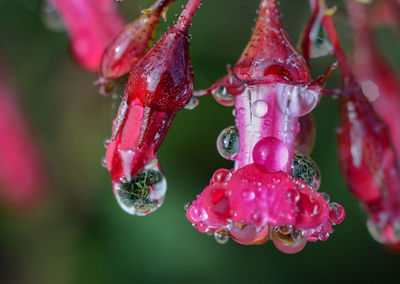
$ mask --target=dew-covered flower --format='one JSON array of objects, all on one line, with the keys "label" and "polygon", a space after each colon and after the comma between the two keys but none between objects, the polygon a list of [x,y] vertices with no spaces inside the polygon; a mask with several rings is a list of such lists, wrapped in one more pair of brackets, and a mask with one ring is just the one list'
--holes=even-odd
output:
[{"label": "dew-covered flower", "polygon": [[[165,195],[166,189],[166,183],[157,161],[157,152],[178,110],[184,108],[193,94],[193,72],[189,54],[188,29],[192,18],[202,0],[190,0],[183,10],[176,24],[172,26],[132,69],[124,95],[116,118],[113,123],[113,129],[112,136],[107,148],[106,159],[107,167],[111,174],[112,181],[115,195],[122,208],[130,214],[142,215],[152,212],[160,206]],[[153,203],[147,206],[148,210],[138,210],[139,203]],[[147,201],[137,197],[142,195]]]},{"label": "dew-covered flower", "polygon": [[122,30],[107,46],[102,57],[100,68],[100,79],[96,82],[102,85],[106,85],[123,76],[129,73],[138,61],[141,59],[151,46],[157,27],[160,17],[165,14],[168,7],[176,0],[157,0],[155,4],[148,9],[143,9],[142,11],[143,15],[131,23],[125,26]]},{"label": "dew-covered flower", "polygon": [[[277,248],[286,253],[294,253],[302,250],[308,241],[327,240],[332,232],[332,225],[340,223],[344,217],[344,208],[336,203],[331,203],[327,194],[318,192],[320,177],[317,165],[308,157],[295,151],[296,137],[299,131],[299,118],[308,115],[318,103],[321,90],[327,74],[314,81],[311,79],[307,63],[290,41],[282,25],[275,0],[262,0],[255,29],[249,43],[234,68],[228,67],[228,74],[207,90],[196,92],[197,97],[211,92],[216,100],[226,106],[235,106],[236,125],[223,130],[217,141],[217,148],[223,157],[235,161],[234,169],[230,170],[221,169],[216,171],[210,183],[187,210],[187,217],[200,232],[215,232],[216,239],[220,240],[222,236],[228,236],[242,244],[262,244],[271,238]],[[301,140],[310,140],[301,147],[303,152],[307,152],[313,138],[308,137]],[[307,119],[304,126],[308,135],[313,135],[312,126],[307,125]]]},{"label": "dew-covered flower", "polygon": [[[323,25],[332,43],[337,60],[341,71],[343,94],[339,99],[340,122],[337,131],[339,162],[346,182],[351,191],[361,202],[368,215],[368,228],[373,237],[378,241],[385,244],[397,244],[400,240],[400,171],[398,159],[389,128],[385,122],[376,112],[365,92],[365,86],[356,79],[340,44],[339,39],[330,16],[325,14],[323,21]],[[358,3],[349,3],[349,9],[357,8],[356,13],[362,13],[362,5],[357,7]],[[373,74],[382,70],[379,65],[368,67],[377,69],[369,71]],[[368,61],[372,60],[366,53],[364,59]],[[325,1],[320,1],[323,5],[321,9],[325,8]],[[377,80],[376,85],[382,84]],[[357,21],[356,25],[363,23]],[[381,92],[383,97],[384,87]],[[363,76],[360,71],[360,78]]]},{"label": "dew-covered flower", "polygon": [[36,143],[35,138],[27,122],[17,98],[15,90],[10,84],[6,74],[0,70],[0,135],[3,139],[0,139],[0,193],[2,201],[9,207],[18,210],[25,210],[34,206],[43,198],[43,194],[46,183],[46,176],[44,164]]},{"label": "dew-covered flower", "polygon": [[56,8],[70,37],[70,48],[76,59],[79,64],[90,71],[98,71],[100,66],[100,61],[105,48],[111,39],[120,32],[124,25],[124,21],[115,6],[115,0],[46,0]]}]

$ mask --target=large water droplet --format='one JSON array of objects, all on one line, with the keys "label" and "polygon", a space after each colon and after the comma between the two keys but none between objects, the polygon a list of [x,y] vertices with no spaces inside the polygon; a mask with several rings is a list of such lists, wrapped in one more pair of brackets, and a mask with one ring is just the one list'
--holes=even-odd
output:
[{"label": "large water droplet", "polygon": [[117,200],[122,209],[128,213],[134,215],[142,216],[147,215],[157,210],[162,204],[166,196],[167,186],[166,180],[158,166],[156,161],[153,161],[140,173],[130,181],[127,181],[123,183],[118,183],[114,184],[114,193]]},{"label": "large water droplet", "polygon": [[188,110],[192,110],[196,108],[197,107],[199,103],[199,99],[197,97],[193,96],[192,96],[189,101],[184,108]]},{"label": "large water droplet", "polygon": [[394,222],[386,224],[385,226],[381,226],[370,219],[368,219],[367,223],[367,227],[372,237],[378,242],[384,244],[397,244],[400,240],[400,219]]},{"label": "large water droplet", "polygon": [[43,23],[48,29],[56,32],[60,32],[65,30],[65,27],[60,15],[58,11],[50,2],[45,0],[42,4],[41,11],[41,18]]},{"label": "large water droplet", "polygon": [[303,116],[307,114],[313,110],[317,103],[319,97],[319,93],[314,90],[309,89],[305,87],[296,86],[292,85],[278,84],[277,91],[277,101],[280,108],[283,113],[292,116],[298,117]]},{"label": "large water droplet", "polygon": [[229,236],[226,235],[221,233],[215,232],[214,233],[214,237],[215,241],[219,244],[226,244],[229,240]]},{"label": "large water droplet", "polygon": [[292,177],[301,179],[315,190],[318,190],[321,181],[321,177],[318,165],[309,157],[300,153],[296,153],[293,158],[292,171]]},{"label": "large water droplet", "polygon": [[259,118],[263,118],[268,112],[268,104],[266,101],[262,100],[256,100],[252,105],[251,107],[251,111],[254,116]]},{"label": "large water droplet", "polygon": [[274,245],[281,251],[288,254],[293,254],[301,251],[305,246],[307,242],[305,238],[302,236],[302,232],[289,226],[285,226],[279,227],[277,226],[272,229],[272,236]]},{"label": "large water droplet", "polygon": [[212,94],[215,100],[221,104],[221,105],[228,106],[234,106],[235,104],[235,97],[228,93],[225,86],[220,86],[219,88],[215,90]]},{"label": "large water droplet", "polygon": [[224,158],[232,161],[239,152],[239,135],[238,130],[236,126],[230,126],[232,127],[225,128],[219,135],[217,139],[217,149],[220,155]]},{"label": "large water droplet", "polygon": [[318,17],[312,27],[309,35],[311,43],[310,50],[310,58],[316,58],[325,56],[333,53],[333,47],[327,36],[321,23],[321,17]]},{"label": "large water droplet", "polygon": [[288,150],[285,144],[280,140],[274,137],[265,137],[258,142],[255,146],[252,153],[254,162],[258,164],[262,165],[269,169],[273,171],[278,171],[283,170],[286,166],[288,162],[288,154],[289,156]]},{"label": "large water droplet", "polygon": [[342,222],[345,216],[345,211],[342,205],[339,204],[335,202],[334,202],[329,205],[329,218],[330,222],[334,225],[338,224]]}]

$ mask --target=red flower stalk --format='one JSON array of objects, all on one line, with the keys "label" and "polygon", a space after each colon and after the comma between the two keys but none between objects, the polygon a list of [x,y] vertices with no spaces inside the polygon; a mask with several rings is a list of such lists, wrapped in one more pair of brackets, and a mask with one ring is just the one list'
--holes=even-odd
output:
[{"label": "red flower stalk", "polygon": [[26,122],[16,98],[13,88],[9,85],[4,73],[0,72],[0,131],[2,139],[0,139],[0,190],[1,197],[7,206],[19,210],[25,210],[34,206],[43,198],[43,191],[46,184],[45,168],[34,140],[35,140]]},{"label": "red flower stalk", "polygon": [[156,161],[157,157],[157,152],[177,111],[183,108],[191,98],[193,90],[193,73],[189,53],[188,30],[192,17],[202,1],[198,0],[190,0],[184,9],[176,24],[170,28],[161,38],[132,69],[121,105],[117,117],[114,121],[112,140],[108,146],[106,156],[108,170],[110,171],[115,194],[122,207],[129,213],[139,215],[149,214],[160,206],[165,195],[166,184]]},{"label": "red flower stalk", "polygon": [[99,71],[101,57],[105,48],[111,39],[123,28],[124,22],[121,16],[116,9],[114,0],[48,0],[59,12],[68,32],[71,42],[71,49],[79,64],[90,71]]},{"label": "red flower stalk", "polygon": [[222,169],[216,171],[210,183],[187,210],[187,217],[200,232],[215,232],[216,240],[226,240],[228,235],[241,244],[261,244],[272,238],[277,248],[287,253],[294,253],[303,249],[307,241],[327,240],[332,230],[332,224],[340,223],[344,217],[344,209],[337,203],[329,204],[329,197],[316,191],[319,186],[319,172],[315,163],[309,158],[300,154],[295,154],[295,142],[299,127],[299,117],[306,115],[316,106],[325,76],[314,82],[311,79],[306,61],[296,50],[285,33],[275,1],[271,0],[262,0],[258,19],[250,41],[233,70],[228,65],[228,75],[218,81],[208,90],[196,92],[198,96],[212,93],[219,102],[225,105],[235,105],[237,117],[236,122],[237,127],[229,127],[220,134],[217,143],[218,150],[224,157],[235,161],[235,169],[230,171]]},{"label": "red flower stalk", "polygon": [[[368,226],[371,233],[375,239],[382,243],[391,244],[397,243],[400,238],[400,172],[399,165],[388,127],[378,115],[364,94],[362,88],[355,78],[342,48],[330,15],[324,14],[322,23],[333,45],[335,55],[338,61],[342,76],[343,94],[340,98],[340,123],[337,132],[339,159],[344,177],[351,191],[362,203],[369,216]],[[319,1],[315,13],[326,11],[325,1]]]},{"label": "red flower stalk", "polygon": [[131,23],[125,26],[121,32],[109,43],[102,57],[100,68],[100,78],[98,81],[99,84],[105,85],[129,73],[139,60],[141,59],[151,46],[157,27],[160,18],[164,13],[164,17],[168,7],[176,0],[158,0],[150,9],[142,10],[143,15]]}]

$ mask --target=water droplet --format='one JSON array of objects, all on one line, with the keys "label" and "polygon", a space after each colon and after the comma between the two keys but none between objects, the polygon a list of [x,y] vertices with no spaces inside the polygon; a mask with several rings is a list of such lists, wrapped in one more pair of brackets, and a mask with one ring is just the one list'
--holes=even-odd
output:
[{"label": "water droplet", "polygon": [[255,196],[255,193],[253,191],[249,190],[246,190],[242,192],[242,197],[244,201],[249,202],[253,200],[254,200]]},{"label": "water droplet", "polygon": [[166,180],[156,162],[151,162],[148,167],[147,167],[133,179],[124,183],[118,183],[114,184],[114,193],[117,200],[122,209],[128,213],[134,215],[142,216],[147,215],[157,210],[162,204],[166,196],[167,186]]},{"label": "water droplet", "polygon": [[192,110],[196,108],[197,107],[199,103],[199,99],[197,97],[193,96],[192,96],[189,101],[184,108],[188,110]]},{"label": "water droplet", "polygon": [[229,240],[229,236],[226,235],[221,233],[215,232],[214,233],[214,237],[215,241],[219,244],[226,244]]},{"label": "water droplet", "polygon": [[288,189],[285,195],[286,199],[286,200],[289,204],[293,204],[297,203],[300,199],[301,197],[299,191],[295,189]]},{"label": "water droplet", "polygon": [[188,202],[187,201],[184,205],[184,209],[186,212],[189,208],[191,204]]},{"label": "water droplet", "polygon": [[255,163],[262,165],[269,169],[273,171],[278,171],[283,170],[286,166],[288,162],[288,154],[289,156],[288,150],[285,144],[280,140],[274,137],[266,137],[262,139],[254,146],[252,155]]},{"label": "water droplet", "polygon": [[237,113],[236,108],[233,108],[232,113],[233,117],[236,117],[237,115]]},{"label": "water droplet", "polygon": [[295,229],[290,226],[283,226],[279,227],[277,226],[272,229],[272,238],[275,246],[281,251],[288,254],[293,254],[298,252],[302,250],[305,246],[307,242],[305,238],[302,235],[301,231]]},{"label": "water droplet", "polygon": [[257,100],[252,104],[251,109],[251,111],[254,116],[259,118],[263,118],[268,112],[268,105],[266,101],[262,100]]},{"label": "water droplet", "polygon": [[308,89],[305,87],[291,85],[279,84],[277,86],[277,101],[282,113],[292,116],[298,117],[303,116],[309,113],[313,110],[317,103],[319,98],[319,93],[314,90]]},{"label": "water droplet", "polygon": [[212,94],[213,94],[214,99],[222,105],[227,106],[234,106],[235,104],[235,97],[228,93],[225,86],[220,86],[219,88],[215,90]]},{"label": "water droplet", "polygon": [[301,179],[315,190],[318,190],[321,181],[321,177],[318,165],[309,157],[300,153],[296,153],[293,158],[292,171],[292,177]]},{"label": "water droplet", "polygon": [[106,157],[102,157],[100,161],[102,167],[107,168],[107,164]]},{"label": "water droplet", "polygon": [[224,158],[232,161],[239,152],[239,135],[238,130],[236,126],[230,126],[232,127],[225,128],[219,135],[217,139],[217,149],[220,155]]},{"label": "water droplet", "polygon": [[334,225],[338,224],[342,222],[345,216],[345,211],[342,205],[339,204],[335,202],[334,202],[329,205],[329,218],[330,222]]},{"label": "water droplet", "polygon": [[310,50],[310,58],[316,58],[325,56],[333,53],[333,47],[326,34],[323,27],[322,26],[321,22],[322,18],[319,14],[312,27],[309,35],[311,43]]},{"label": "water droplet", "polygon": [[103,144],[106,149],[107,149],[109,144],[110,144],[111,140],[112,139],[107,138],[106,140],[105,138],[104,144]]},{"label": "water droplet", "polygon": [[43,23],[46,27],[47,28],[52,31],[59,32],[65,31],[65,27],[60,15],[57,9],[47,0],[48,1],[43,1],[41,9],[41,18]]},{"label": "water droplet", "polygon": [[322,192],[321,195],[324,199],[325,201],[329,203],[330,202],[330,198],[329,194],[328,194],[324,192]]}]

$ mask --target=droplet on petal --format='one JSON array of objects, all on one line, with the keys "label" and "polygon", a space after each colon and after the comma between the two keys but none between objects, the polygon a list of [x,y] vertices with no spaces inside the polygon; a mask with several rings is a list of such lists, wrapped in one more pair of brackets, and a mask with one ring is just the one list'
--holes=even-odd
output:
[{"label": "droplet on petal", "polygon": [[218,232],[214,232],[214,237],[215,241],[219,244],[226,244],[229,240],[229,236],[226,235]]},{"label": "droplet on petal", "polygon": [[252,153],[254,162],[257,164],[262,165],[268,169],[274,171],[279,171],[283,170],[286,166],[288,162],[288,156],[289,154],[288,149],[284,143],[280,140],[274,137],[266,137],[262,139],[255,145]]},{"label": "droplet on petal", "polygon": [[277,226],[272,229],[272,237],[274,245],[281,251],[288,254],[293,254],[301,251],[305,246],[307,242],[306,240],[302,235],[301,231],[295,229],[289,226],[285,226],[279,227]]},{"label": "droplet on petal", "polygon": [[318,102],[319,97],[319,93],[317,91],[309,89],[306,87],[292,85],[278,84],[277,97],[277,101],[280,108],[283,113],[292,116],[298,117],[303,116],[311,112],[314,108]]},{"label": "droplet on petal", "polygon": [[342,222],[345,216],[345,211],[342,205],[339,204],[335,202],[334,202],[329,205],[329,218],[330,222],[334,225],[338,224]]},{"label": "droplet on petal", "polygon": [[219,170],[215,171],[210,181],[210,184],[217,183],[224,183],[228,182],[231,176],[232,176],[232,172],[226,169],[217,169]]},{"label": "droplet on petal", "polygon": [[228,93],[228,92],[225,86],[220,86],[219,88],[215,90],[212,94],[215,100],[221,104],[221,105],[228,106],[234,106],[235,104],[235,97]]},{"label": "droplet on petal", "polygon": [[193,96],[191,98],[184,108],[188,110],[192,110],[196,108],[197,107],[199,103],[199,99],[197,97]]},{"label": "droplet on petal", "polygon": [[266,101],[262,100],[257,100],[252,104],[251,109],[252,115],[256,116],[254,117],[263,118],[268,112],[268,104]]},{"label": "droplet on petal", "polygon": [[232,127],[225,128],[219,135],[217,139],[217,149],[220,155],[224,158],[232,161],[239,152],[239,135],[238,130],[236,126],[230,126]]},{"label": "droplet on petal", "polygon": [[167,186],[166,180],[156,162],[151,162],[143,171],[130,181],[127,181],[123,183],[118,183],[114,184],[114,194],[119,204],[123,210],[132,215],[144,216],[156,211],[162,204],[166,196]]},{"label": "droplet on petal", "polygon": [[315,190],[318,190],[321,181],[321,177],[319,168],[317,164],[309,157],[300,153],[296,153],[293,158],[292,171],[292,177],[301,179]]}]

